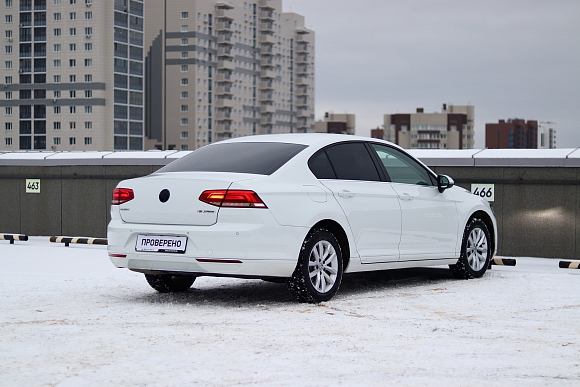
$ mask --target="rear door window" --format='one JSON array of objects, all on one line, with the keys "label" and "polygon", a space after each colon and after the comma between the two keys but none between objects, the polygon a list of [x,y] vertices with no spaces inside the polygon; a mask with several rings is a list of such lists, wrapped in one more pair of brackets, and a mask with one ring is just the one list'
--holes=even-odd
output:
[{"label": "rear door window", "polygon": [[310,168],[317,178],[324,179],[332,178],[346,180],[380,181],[380,176],[370,155],[366,147],[362,142],[358,143],[345,143],[332,146],[319,153],[312,158],[309,163]]},{"label": "rear door window", "polygon": [[271,174],[308,146],[299,144],[267,142],[239,142],[235,143],[219,143],[206,146],[199,149],[184,157],[173,162],[157,171],[158,173],[199,171],[206,172],[226,172],[268,175]]}]

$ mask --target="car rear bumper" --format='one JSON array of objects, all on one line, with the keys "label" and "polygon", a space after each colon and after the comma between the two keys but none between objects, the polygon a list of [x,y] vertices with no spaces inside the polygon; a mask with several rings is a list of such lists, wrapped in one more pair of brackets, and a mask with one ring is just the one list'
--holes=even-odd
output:
[{"label": "car rear bumper", "polygon": [[[147,273],[189,273],[199,275],[219,275],[241,277],[290,277],[296,266],[301,246],[308,230],[302,227],[281,226],[277,223],[261,224],[246,224],[218,223],[212,226],[164,226],[141,224],[130,224],[114,218],[108,226],[108,250],[110,259],[116,267]],[[137,252],[135,248],[138,235],[171,235],[187,237],[187,247],[185,253]]]}]

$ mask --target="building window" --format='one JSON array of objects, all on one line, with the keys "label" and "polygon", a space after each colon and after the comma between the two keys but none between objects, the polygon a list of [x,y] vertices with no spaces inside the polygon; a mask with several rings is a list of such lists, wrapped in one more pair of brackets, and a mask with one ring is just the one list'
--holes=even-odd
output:
[{"label": "building window", "polygon": [[85,77],[84,75],[85,82],[92,82],[93,78],[92,80],[92,74],[85,74]]},{"label": "building window", "polygon": [[59,106],[53,106],[53,114],[61,114],[61,107]]},{"label": "building window", "polygon": [[69,97],[72,98],[76,98],[76,90],[70,90],[69,93]]},{"label": "building window", "polygon": [[5,53],[7,54],[11,54],[12,52],[12,45],[8,45],[6,46],[5,47]]},{"label": "building window", "polygon": [[61,61],[60,59],[57,59],[53,60],[53,67],[56,68],[60,68],[61,66]]},{"label": "building window", "polygon": [[61,75],[54,75],[53,78],[53,82],[56,83],[60,83],[61,81]]},{"label": "building window", "polygon": [[53,51],[56,52],[61,52],[61,44],[54,44],[53,47]]},{"label": "building window", "polygon": [[70,45],[69,43],[69,49],[71,52],[76,51],[76,45],[75,43],[71,43]]},{"label": "building window", "polygon": [[181,25],[181,32],[188,32],[188,25]]},{"label": "building window", "polygon": [[59,137],[54,137],[53,140],[53,145],[61,145],[61,138]]},{"label": "building window", "polygon": [[12,138],[10,137],[6,137],[5,140],[5,145],[7,146],[11,146],[13,145],[12,140]]},{"label": "building window", "polygon": [[53,92],[53,98],[56,99],[61,98],[61,92],[60,90],[56,90],[54,91]]},{"label": "building window", "polygon": [[181,94],[181,99],[188,99],[188,92],[186,91],[182,91]]},{"label": "building window", "polygon": [[85,20],[92,20],[92,13],[91,11],[87,11],[86,13],[85,11]]},{"label": "building window", "polygon": [[72,130],[76,129],[76,122],[69,122],[69,129],[73,129]]},{"label": "building window", "polygon": [[188,105],[181,105],[181,112],[188,112]]},{"label": "building window", "polygon": [[181,41],[181,45],[183,46],[187,46],[188,44],[188,38],[182,38]]},{"label": "building window", "polygon": [[12,30],[6,30],[5,33],[5,37],[8,39],[12,38]]},{"label": "building window", "polygon": [[76,0],[70,0],[70,4],[73,5],[77,4],[76,3]]},{"label": "building window", "polygon": [[187,86],[188,84],[188,78],[181,78],[181,86]]},{"label": "building window", "polygon": [[69,20],[76,20],[76,12],[70,12],[69,15]]},{"label": "building window", "polygon": [[76,59],[69,59],[69,67],[76,67]]},{"label": "building window", "polygon": [[12,115],[13,112],[12,107],[5,107],[5,115]]},{"label": "building window", "polygon": [[188,131],[182,131],[180,137],[182,139],[188,139]]},{"label": "building window", "polygon": [[76,138],[74,137],[69,137],[69,145],[76,145]]},{"label": "building window", "polygon": [[92,43],[85,43],[84,46],[85,51],[92,51]]},{"label": "building window", "polygon": [[92,29],[92,27],[85,27],[85,36],[91,36],[93,32]]},{"label": "building window", "polygon": [[188,65],[184,65],[186,64],[182,65],[181,66],[181,72],[188,72]]},{"label": "building window", "polygon": [[6,76],[5,79],[5,83],[7,84],[11,84],[13,83],[12,78],[12,76]]},{"label": "building window", "polygon": [[69,82],[72,83],[76,82],[76,75],[69,75]]},{"label": "building window", "polygon": [[89,146],[92,145],[92,137],[86,137],[85,136],[84,141],[85,146]]},{"label": "building window", "polygon": [[12,69],[12,61],[5,61],[5,69]]},{"label": "building window", "polygon": [[84,124],[84,128],[88,130],[92,129],[92,122],[90,121],[85,121]]},{"label": "building window", "polygon": [[61,13],[54,13],[53,16],[54,21],[60,21],[61,19]]},{"label": "building window", "polygon": [[85,4],[89,4],[88,5],[92,4],[92,0],[85,0]]},{"label": "building window", "polygon": [[10,131],[14,128],[13,127],[12,122],[6,122],[5,125],[5,130]]},{"label": "building window", "polygon": [[12,23],[12,15],[5,15],[5,23]]},{"label": "building window", "polygon": [[5,3],[5,7],[7,8],[11,8],[13,5],[13,0],[6,0]]},{"label": "building window", "polygon": [[61,29],[59,28],[54,28],[53,31],[54,36],[56,37],[61,36]]},{"label": "building window", "polygon": [[181,59],[187,59],[188,57],[188,52],[184,52],[186,51],[182,52],[181,53]]},{"label": "building window", "polygon": [[187,126],[188,124],[188,118],[182,118],[181,121],[181,126]]},{"label": "building window", "polygon": [[76,28],[70,28],[69,31],[69,35],[72,36],[76,36]]},{"label": "building window", "polygon": [[54,0],[54,5],[61,5],[61,0]]},{"label": "building window", "polygon": [[11,100],[12,98],[12,93],[11,91],[7,91],[6,93],[5,91],[5,99],[7,100]]},{"label": "building window", "polygon": [[187,19],[188,17],[188,13],[187,11],[183,11],[182,13],[181,11],[181,19]]},{"label": "building window", "polygon": [[72,114],[76,114],[76,106],[70,106],[69,109],[69,113]]},{"label": "building window", "polygon": [[53,122],[53,129],[56,130],[60,130],[61,128],[61,122],[57,121],[58,122]]},{"label": "building window", "polygon": [[92,98],[92,90],[85,90],[85,98]]},{"label": "building window", "polygon": [[92,65],[92,59],[88,58],[90,59],[85,59],[84,62],[85,67],[91,67]]},{"label": "building window", "polygon": [[84,107],[85,113],[86,114],[92,114],[92,107],[93,106],[89,105]]}]

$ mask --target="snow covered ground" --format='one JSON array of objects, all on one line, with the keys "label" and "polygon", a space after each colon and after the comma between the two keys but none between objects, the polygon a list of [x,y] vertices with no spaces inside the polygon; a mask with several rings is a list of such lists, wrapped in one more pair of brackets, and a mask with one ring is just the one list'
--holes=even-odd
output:
[{"label": "snow covered ground", "polygon": [[103,246],[72,245],[68,248],[38,237],[12,245],[0,240],[0,386],[247,386],[580,386],[580,270],[559,269],[557,260],[517,257],[517,267],[495,267],[479,280],[453,280],[446,268],[406,270],[347,276],[334,300],[319,305],[297,304],[283,285],[254,280],[199,278],[188,293],[175,295],[158,294],[149,287],[142,275],[113,267]]}]

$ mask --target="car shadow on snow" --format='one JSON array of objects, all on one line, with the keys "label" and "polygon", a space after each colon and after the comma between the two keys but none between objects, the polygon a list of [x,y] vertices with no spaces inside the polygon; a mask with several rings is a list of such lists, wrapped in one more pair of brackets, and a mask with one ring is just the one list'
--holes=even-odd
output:
[{"label": "car shadow on snow", "polygon": [[[296,302],[288,290],[285,283],[273,283],[260,280],[236,280],[229,283],[220,282],[213,286],[204,285],[196,288],[196,282],[187,292],[166,294],[158,293],[151,289],[150,293],[139,295],[137,301],[154,304],[163,303],[195,305],[214,305],[247,307],[277,304],[292,304]],[[404,287],[424,286],[454,280],[448,268],[440,267],[398,269],[361,273],[345,274],[340,287],[333,300],[338,300],[344,297],[352,297],[363,296],[370,292],[374,293],[384,291],[385,296],[389,296],[389,289]]]}]

